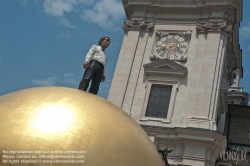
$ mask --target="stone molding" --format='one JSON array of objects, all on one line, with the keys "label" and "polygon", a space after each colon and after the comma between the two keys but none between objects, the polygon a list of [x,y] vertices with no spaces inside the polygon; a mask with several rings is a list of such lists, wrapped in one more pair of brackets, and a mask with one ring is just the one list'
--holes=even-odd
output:
[{"label": "stone molding", "polygon": [[248,104],[248,102],[245,98],[249,97],[245,95],[241,97],[239,97],[229,98],[228,100],[228,104],[237,105],[243,105],[247,106]]},{"label": "stone molding", "polygon": [[191,38],[191,31],[181,32],[169,32],[159,31],[159,30],[154,33],[156,33],[155,38],[156,40],[160,38],[169,34],[173,34],[173,33],[177,35],[179,35],[185,38],[189,41]]},{"label": "stone molding", "polygon": [[188,72],[187,68],[175,62],[168,59],[163,59],[158,61],[152,62],[148,64],[143,65],[145,73],[148,75],[156,75],[171,76],[182,77]]},{"label": "stone molding", "polygon": [[140,21],[136,19],[134,20],[127,20],[124,22],[122,27],[125,32],[129,31],[130,30],[139,30],[148,31],[148,32],[152,30],[153,28],[154,30],[154,22],[147,22],[143,20]]},{"label": "stone molding", "polygon": [[220,31],[228,33],[232,32],[232,25],[225,21],[220,22],[214,21],[201,21],[196,23],[196,30],[199,32],[217,31]]},{"label": "stone molding", "polygon": [[[170,165],[186,165],[186,162],[174,163],[176,159],[180,160],[178,161],[189,160],[189,165],[195,165],[195,162],[198,161],[212,165],[214,165],[216,161],[219,157],[220,152],[226,149],[226,137],[221,134],[217,131],[215,131],[193,128],[181,128],[177,127],[173,128],[142,126],[146,133],[150,135],[156,135],[157,143],[156,145],[157,149],[165,149],[166,147],[170,150],[173,150],[167,157]],[[206,156],[197,156],[197,152],[202,153],[206,152]],[[192,149],[197,149],[194,151],[190,150]]]},{"label": "stone molding", "polygon": [[232,98],[234,99],[229,99],[228,102],[228,104],[241,105],[245,105],[247,104],[243,104],[243,100],[240,98]]},{"label": "stone molding", "polygon": [[237,105],[246,105],[244,106],[248,105],[249,98],[249,94],[245,92],[243,92],[243,89],[239,87],[237,88],[230,88],[228,94],[228,104]]},{"label": "stone molding", "polygon": [[[169,21],[173,19],[175,20],[188,21],[192,20],[192,24],[196,22],[198,17],[200,18],[201,14],[208,17],[211,17],[213,12],[220,11],[224,12],[224,16],[226,15],[229,19],[233,21],[232,24],[234,25],[239,23],[242,19],[242,0],[184,0],[180,0],[176,1],[172,0],[122,0],[125,11],[127,18],[132,19],[144,19],[146,18],[151,19],[154,17],[154,22],[163,21]],[[187,19],[183,19],[183,17],[175,17],[180,14],[188,16],[189,15],[191,16]],[[166,14],[175,14],[161,20],[162,16]],[[193,17],[195,14],[197,17]],[[179,10],[180,12],[175,13]]]}]

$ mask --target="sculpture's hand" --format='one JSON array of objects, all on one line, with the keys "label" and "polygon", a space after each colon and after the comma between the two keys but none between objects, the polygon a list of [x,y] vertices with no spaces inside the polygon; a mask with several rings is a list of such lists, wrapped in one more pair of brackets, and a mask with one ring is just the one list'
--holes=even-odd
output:
[{"label": "sculpture's hand", "polygon": [[105,81],[106,77],[105,78],[104,74],[101,80],[101,82]]},{"label": "sculpture's hand", "polygon": [[83,65],[83,68],[86,70],[89,66],[89,62],[85,62]]}]

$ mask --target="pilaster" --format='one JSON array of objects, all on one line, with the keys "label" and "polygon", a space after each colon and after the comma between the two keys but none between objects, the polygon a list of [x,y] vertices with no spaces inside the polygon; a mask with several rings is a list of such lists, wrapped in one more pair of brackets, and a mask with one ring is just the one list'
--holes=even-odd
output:
[{"label": "pilaster", "polygon": [[145,50],[147,44],[148,36],[149,32],[144,32],[146,31],[142,32],[141,31],[140,35],[135,56],[132,63],[133,63],[130,75],[128,82],[127,88],[122,105],[122,108],[123,110],[131,115],[131,109],[133,102],[137,103],[138,105],[142,105],[139,100],[135,98],[135,95],[136,87],[139,82],[138,83],[139,78],[139,74],[142,66],[142,60],[144,56]]},{"label": "pilaster", "polygon": [[114,74],[114,75],[107,100],[115,104],[119,107],[121,107],[124,99],[125,94],[129,79],[132,67],[133,61],[136,51],[140,34],[140,30],[130,30],[125,34],[123,42]]},{"label": "pilaster", "polygon": [[142,60],[144,53],[145,47],[147,43],[148,38],[148,34],[154,27],[154,22],[147,22],[143,20],[134,20],[128,20],[123,23],[123,27],[125,34],[123,42],[115,71],[110,90],[108,97],[108,101],[112,102],[123,109],[130,114],[130,111],[133,98],[136,84],[137,82]]}]

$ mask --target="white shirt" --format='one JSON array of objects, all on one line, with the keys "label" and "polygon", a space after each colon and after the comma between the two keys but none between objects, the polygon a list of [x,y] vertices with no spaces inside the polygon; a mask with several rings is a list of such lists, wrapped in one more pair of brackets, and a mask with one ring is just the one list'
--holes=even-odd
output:
[{"label": "white shirt", "polygon": [[99,46],[93,45],[90,49],[86,56],[85,61],[86,62],[90,62],[91,60],[95,60],[103,64],[104,66],[104,74],[102,75],[106,76],[106,71],[107,57],[105,53],[102,49],[101,46]]}]

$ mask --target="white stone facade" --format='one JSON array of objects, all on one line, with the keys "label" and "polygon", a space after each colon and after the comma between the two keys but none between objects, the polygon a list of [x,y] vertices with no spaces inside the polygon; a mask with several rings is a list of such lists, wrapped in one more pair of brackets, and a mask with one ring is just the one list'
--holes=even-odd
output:
[{"label": "white stone facade", "polygon": [[[241,18],[241,0],[129,0],[122,0],[128,20],[125,22],[123,27],[125,32],[124,38],[108,98],[108,100],[120,107],[132,117],[150,134],[155,136],[156,146],[161,149],[168,147],[174,149],[168,158],[171,165],[188,165],[201,166],[215,165],[220,150],[225,148],[226,139],[219,132],[223,133],[224,125],[224,114],[227,110],[227,94],[230,83],[232,72],[236,69],[239,80],[242,76],[241,59],[241,53],[238,43],[238,29]],[[155,40],[157,31],[177,33],[191,32],[187,55],[187,61],[151,61],[150,58]],[[150,90],[152,84],[173,85],[167,118],[153,118],[145,116]],[[161,63],[165,63],[163,68]]]}]

